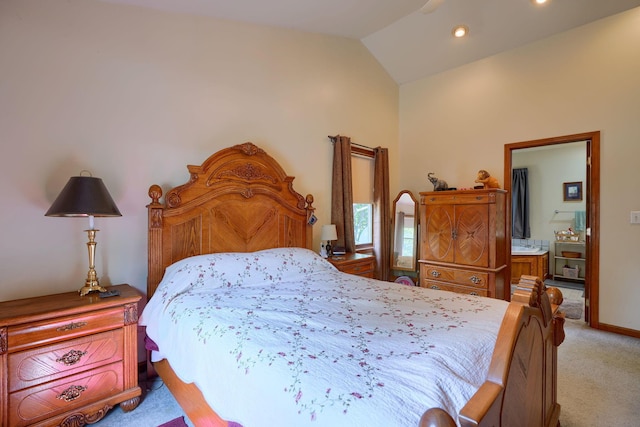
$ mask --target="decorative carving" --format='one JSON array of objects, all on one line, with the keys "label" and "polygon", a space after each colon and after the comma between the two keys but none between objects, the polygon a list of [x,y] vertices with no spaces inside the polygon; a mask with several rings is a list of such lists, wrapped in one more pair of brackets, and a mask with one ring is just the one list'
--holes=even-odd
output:
[{"label": "decorative carving", "polygon": [[137,323],[138,319],[137,304],[133,303],[131,304],[126,304],[124,307],[124,321],[125,325],[129,325]]},{"label": "decorative carving", "polygon": [[181,203],[181,198],[178,192],[174,189],[175,190],[170,191],[165,198],[166,203],[169,207],[173,208],[179,206]]},{"label": "decorative carving", "polygon": [[136,408],[140,402],[140,397],[134,397],[134,398],[124,401],[120,403],[120,407],[124,412],[128,412]]},{"label": "decorative carving", "polygon": [[7,327],[3,327],[5,328],[0,328],[0,354],[5,354],[8,350]]},{"label": "decorative carving", "polygon": [[244,154],[250,156],[258,154],[266,154],[264,150],[258,147],[257,146],[250,142],[246,142],[246,143],[236,145],[231,148],[242,151]]},{"label": "decorative carving", "polygon": [[87,325],[87,322],[73,322],[69,324],[61,327],[58,327],[56,330],[60,332],[63,332],[81,328]]},{"label": "decorative carving", "polygon": [[80,361],[82,357],[88,353],[85,351],[75,350],[71,350],[62,356],[55,361],[61,363],[67,366],[71,366]]},{"label": "decorative carving", "polygon": [[[264,173],[261,169],[250,163],[246,163],[237,167],[236,168],[222,171],[214,178],[217,179],[223,179],[229,176],[231,176],[245,180],[249,181],[254,180],[262,179],[270,182],[273,184],[278,184],[278,179],[271,175]],[[209,187],[212,183],[212,178],[206,183]]]},{"label": "decorative carving", "polygon": [[159,209],[153,209],[152,211],[151,209],[150,220],[150,227],[153,228],[161,228],[162,226],[162,211]]},{"label": "decorative carving", "polygon": [[240,194],[247,199],[248,199],[254,196],[255,195],[251,188],[248,188],[241,191]]},{"label": "decorative carving", "polygon": [[57,396],[57,398],[66,402],[70,402],[80,397],[82,393],[87,390],[87,387],[83,386],[76,385],[72,385],[65,390]]},{"label": "decorative carving", "polygon": [[155,206],[160,205],[159,200],[161,198],[162,194],[162,190],[160,186],[158,185],[152,185],[149,189],[148,193],[149,197],[153,200],[150,206]]},{"label": "decorative carving", "polygon": [[59,426],[62,427],[82,427],[88,424],[93,424],[101,420],[106,414],[113,406],[109,405],[105,405],[104,407],[93,414],[86,415],[82,413],[74,413],[70,415],[63,419]]}]

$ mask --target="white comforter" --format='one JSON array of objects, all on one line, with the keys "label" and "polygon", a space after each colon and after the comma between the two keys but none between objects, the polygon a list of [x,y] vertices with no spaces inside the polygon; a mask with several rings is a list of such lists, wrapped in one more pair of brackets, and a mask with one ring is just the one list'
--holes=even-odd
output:
[{"label": "white comforter", "polygon": [[407,286],[368,279],[338,272],[330,263],[308,250],[287,248],[250,253],[230,253],[199,256],[180,261],[168,268],[160,285],[141,316],[141,323],[147,327],[147,334],[160,348],[151,358],[156,361],[166,358],[182,381],[196,383],[210,405],[222,417],[247,427],[356,426],[405,427],[417,425],[423,412],[430,407],[442,407],[454,417],[485,379],[500,323],[507,307],[504,301]]}]

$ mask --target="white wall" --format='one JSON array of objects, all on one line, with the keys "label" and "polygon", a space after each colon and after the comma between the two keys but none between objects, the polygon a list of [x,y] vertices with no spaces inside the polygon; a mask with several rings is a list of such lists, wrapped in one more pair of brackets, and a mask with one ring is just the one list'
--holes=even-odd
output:
[{"label": "white wall", "polygon": [[640,7],[530,45],[402,86],[400,90],[400,165],[400,185],[417,192],[432,188],[427,180],[427,173],[433,171],[452,186],[470,187],[478,169],[485,169],[503,181],[504,144],[601,130],[600,323],[640,330],[640,317],[636,314],[640,301],[640,262],[640,225],[629,225],[629,211],[640,210],[640,169],[636,166],[640,155],[640,53]]},{"label": "white wall", "polygon": [[[103,285],[127,282],[144,292],[146,288],[146,208],[149,185],[158,183],[166,190],[189,180],[186,164],[200,164],[211,154],[222,148],[252,140],[279,161],[287,173],[296,177],[294,188],[302,194],[313,193],[320,225],[330,222],[331,148],[327,135],[343,134],[364,145],[389,147],[392,191],[397,188],[398,87],[359,41],[162,12],[84,0],[1,0],[0,7],[0,192],[2,196],[0,264],[0,301],[79,289],[83,285],[88,269],[86,219],[48,218],[43,215],[71,175],[87,168],[104,181],[124,216],[120,218],[97,218],[97,270]],[[319,226],[315,229],[315,241],[319,243]]]}]

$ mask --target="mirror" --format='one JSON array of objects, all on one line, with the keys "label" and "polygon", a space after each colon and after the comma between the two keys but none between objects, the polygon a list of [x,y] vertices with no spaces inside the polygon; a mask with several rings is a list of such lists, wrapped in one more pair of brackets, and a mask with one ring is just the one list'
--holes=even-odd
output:
[{"label": "mirror", "polygon": [[411,271],[416,271],[417,255],[417,242],[418,214],[418,204],[412,193],[407,190],[402,190],[393,202],[392,231],[393,231],[391,268],[394,270]]}]

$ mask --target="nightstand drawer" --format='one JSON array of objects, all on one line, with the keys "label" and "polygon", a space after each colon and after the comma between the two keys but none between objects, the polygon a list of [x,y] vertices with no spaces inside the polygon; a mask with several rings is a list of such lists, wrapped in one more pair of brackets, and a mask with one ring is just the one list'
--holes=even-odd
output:
[{"label": "nightstand drawer", "polygon": [[39,386],[22,390],[9,395],[9,425],[13,427],[22,427],[83,406],[89,403],[121,393],[123,389],[123,364],[119,362]]},{"label": "nightstand drawer", "polygon": [[373,259],[369,260],[363,261],[356,264],[346,265],[340,269],[342,272],[352,274],[359,275],[367,277],[373,277],[374,267],[374,260]]},{"label": "nightstand drawer", "polygon": [[8,362],[9,374],[9,391],[11,392],[51,381],[89,369],[113,363],[123,359],[123,332],[121,328],[91,336],[74,339],[59,344],[16,353],[9,354]]},{"label": "nightstand drawer", "polygon": [[90,312],[80,316],[66,316],[48,320],[10,327],[8,334],[8,347],[10,352],[15,352],[42,345],[61,341],[121,327],[124,323],[124,315],[122,307],[106,309]]},{"label": "nightstand drawer", "polygon": [[362,276],[362,277],[373,278],[375,273],[375,257],[369,254],[351,253],[346,253],[348,254],[329,257],[327,260],[340,271],[345,273]]}]

